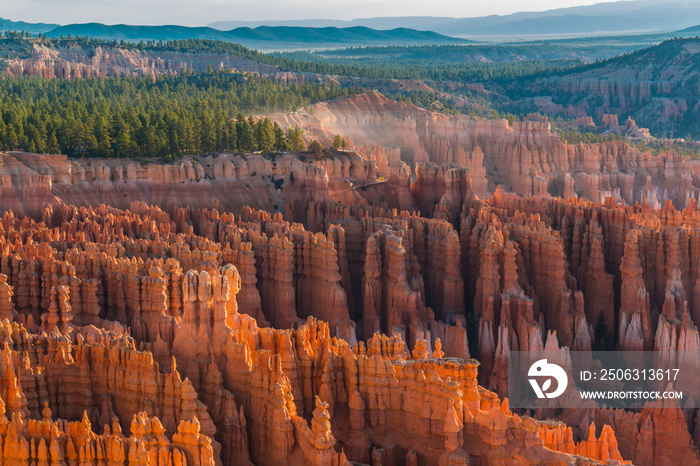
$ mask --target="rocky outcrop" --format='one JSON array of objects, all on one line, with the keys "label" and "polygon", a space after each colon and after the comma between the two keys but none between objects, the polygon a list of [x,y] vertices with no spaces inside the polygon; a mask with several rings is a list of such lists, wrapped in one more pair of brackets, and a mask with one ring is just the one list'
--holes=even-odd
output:
[{"label": "rocky outcrop", "polygon": [[[0,294],[2,359],[0,393],[4,408],[22,427],[0,429],[4,445],[17,445],[22,459],[65,458],[66,462],[102,458],[116,464],[135,463],[155,450],[161,464],[165,464],[238,464],[347,464],[375,459],[442,464],[501,461],[511,457],[524,464],[574,462],[572,454],[544,444],[538,421],[513,414],[504,400],[478,386],[476,361],[447,356],[469,357],[459,239],[449,222],[393,211],[375,219],[356,213],[340,220],[331,205],[321,205],[313,221],[328,231],[313,233],[276,215],[245,208],[239,216],[213,210],[186,208],[171,213],[136,202],[127,211],[109,207],[48,206],[42,214],[43,223],[7,212],[0,222],[0,248],[3,254]],[[357,344],[347,302],[358,261],[363,264],[362,307],[365,320],[374,312],[379,329]],[[286,311],[275,300],[279,289],[289,293],[290,328],[259,327],[258,320],[278,324]],[[509,248],[507,296],[519,294],[515,248]],[[448,323],[438,322],[426,300],[434,303]],[[244,314],[238,300],[247,286],[246,306],[254,315]],[[603,450],[579,450],[592,459]],[[2,450],[3,460],[13,460],[15,453]],[[365,257],[357,257],[355,248],[365,246]],[[131,427],[129,439],[118,433]],[[243,274],[229,260],[248,270]],[[322,315],[330,324],[313,318]]]},{"label": "rocky outcrop", "polygon": [[618,443],[619,449],[624,458],[628,458],[635,464],[650,464],[669,465],[683,463],[695,464],[698,462],[697,449],[686,427],[686,420],[684,414],[675,401],[649,403],[639,412],[635,413],[618,410],[603,409],[596,413],[596,422],[604,422],[612,427],[618,438],[629,438],[635,441]]},{"label": "rocky outcrop", "polygon": [[[5,200],[2,211],[11,210],[16,213],[38,216],[46,205],[74,204],[97,207],[101,203],[127,209],[133,200],[154,204],[172,214],[177,207],[216,208],[226,211],[240,212],[241,208],[247,205],[273,212],[280,209],[288,199],[330,200],[328,169],[332,169],[332,163],[326,167],[303,162],[291,155],[281,156],[274,162],[258,155],[239,156],[221,155],[214,157],[188,157],[175,164],[148,163],[144,165],[127,161],[109,160],[68,160],[66,156],[19,153],[0,153],[0,192]],[[332,177],[343,177],[368,176],[361,170],[350,170],[354,163],[362,166],[362,162],[348,156],[345,160],[348,167],[345,171],[338,170]]]},{"label": "rocky outcrop", "polygon": [[143,411],[134,416],[130,426],[131,436],[125,437],[116,417],[111,424],[106,424],[102,436],[93,432],[90,420],[84,415],[82,421],[69,422],[52,419],[52,410],[45,406],[40,420],[23,420],[21,414],[14,414],[10,422],[5,415],[4,406],[0,411],[0,437],[3,441],[4,447],[3,461],[12,464],[68,464],[89,463],[101,461],[116,465],[137,464],[150,464],[153,460],[164,465],[183,465],[188,464],[211,465],[215,463],[210,439],[199,432],[200,426],[197,420],[180,423],[172,441],[165,435],[165,430],[158,418],[149,418]]},{"label": "rocky outcrop", "polygon": [[209,65],[216,70],[235,69],[242,71],[265,73],[274,73],[279,70],[275,67],[263,65],[247,59],[226,54],[208,53],[194,54],[176,51],[161,53],[153,51],[116,47],[106,44],[86,49],[77,44],[59,47],[52,47],[34,42],[30,57],[6,60],[6,73],[12,76],[39,76],[45,78],[89,78],[113,76],[155,76],[165,74],[175,74],[183,70],[190,70],[200,73],[206,71]]},{"label": "rocky outcrop", "polygon": [[695,231],[700,219],[695,203],[686,208],[617,205],[611,197],[603,205],[578,199],[524,198],[498,188],[488,201],[468,194],[450,195],[462,208],[454,219],[453,202],[440,204],[426,217],[416,211],[399,211],[396,199],[377,205],[348,205],[326,200],[289,201],[284,215],[248,207],[238,209],[175,207],[171,210],[135,201],[126,209],[104,205],[90,207],[53,203],[33,219],[7,210],[0,220],[0,343],[7,342],[0,377],[0,395],[8,411],[36,421],[41,418],[45,401],[56,419],[80,423],[85,412],[96,434],[116,416],[123,430],[142,411],[162,424],[165,450],[194,456],[182,434],[211,449],[212,461],[227,464],[341,464],[348,462],[392,461],[422,464],[462,464],[466,461],[571,462],[574,454],[596,460],[693,458],[692,429],[679,422],[677,443],[653,439],[654,457],[636,448],[642,418],[606,415],[591,408],[560,416],[572,429],[549,427],[544,419],[560,415],[552,410],[532,413],[537,420],[512,414],[507,405],[508,361],[512,351],[619,349],[696,350],[700,237]]},{"label": "rocky outcrop", "polygon": [[[534,104],[540,112],[552,115],[573,116],[590,115],[616,133],[625,133],[639,137],[648,137],[648,133],[638,129],[635,119],[656,134],[675,131],[685,136],[685,126],[695,115],[697,98],[694,92],[689,89],[687,84],[697,78],[697,71],[692,65],[696,60],[699,43],[697,38],[677,38],[630,54],[617,57],[576,72],[521,81],[511,85],[511,93],[520,95],[519,104]],[[618,125],[618,117],[629,118],[624,125]]]},{"label": "rocky outcrop", "polygon": [[424,162],[416,166],[416,181],[412,186],[413,194],[417,206],[423,214],[430,217],[435,213],[438,205],[444,206],[448,214],[447,220],[454,222],[459,216],[463,202],[467,196],[476,197],[485,195],[486,191],[482,190],[477,194],[472,187],[472,177],[468,169],[464,167],[452,167],[442,166],[429,162]]},{"label": "rocky outcrop", "polygon": [[613,275],[607,273],[604,254],[604,239],[602,229],[596,222],[592,222],[584,238],[581,254],[583,259],[579,269],[578,281],[584,294],[588,298],[585,303],[586,318],[598,332],[597,338],[602,341],[604,346],[612,344],[615,338],[614,330],[615,326],[615,300],[613,283],[614,279]]},{"label": "rocky outcrop", "polygon": [[672,150],[655,155],[638,150],[620,141],[591,144],[567,144],[551,131],[550,125],[547,121],[522,121],[492,120],[462,116],[446,116],[387,99],[375,90],[337,101],[313,105],[313,111],[271,116],[284,128],[301,127],[310,138],[331,141],[334,134],[341,134],[353,142],[358,154],[377,165],[380,175],[388,176],[390,165],[403,161],[415,169],[417,181],[412,188],[416,205],[424,215],[432,215],[438,205],[446,207],[453,221],[467,190],[483,200],[500,184],[507,190],[525,196],[579,197],[602,204],[607,196],[627,204],[642,203],[647,199],[652,207],[659,208],[666,199],[671,199],[677,207],[685,207],[700,194],[700,162],[682,157]]},{"label": "rocky outcrop", "polygon": [[594,423],[591,423],[587,438],[576,444],[573,440],[571,428],[559,423],[551,423],[540,425],[539,436],[549,448],[559,451],[565,451],[572,454],[576,454],[596,460],[604,463],[610,460],[617,461],[624,464],[632,464],[632,461],[624,461],[618,449],[617,441],[613,430],[610,426],[606,424],[601,431],[599,437],[596,437],[596,428]]},{"label": "rocky outcrop", "polygon": [[630,230],[625,241],[625,251],[620,268],[622,274],[621,297],[620,319],[618,341],[618,347],[623,350],[653,350],[653,331],[651,309],[651,305],[644,281],[642,263],[639,254],[639,244],[640,232],[636,230]]}]

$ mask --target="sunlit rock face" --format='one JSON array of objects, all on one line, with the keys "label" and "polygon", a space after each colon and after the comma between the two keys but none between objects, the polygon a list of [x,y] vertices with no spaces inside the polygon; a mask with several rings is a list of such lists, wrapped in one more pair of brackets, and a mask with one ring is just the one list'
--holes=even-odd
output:
[{"label": "sunlit rock face", "polygon": [[315,107],[313,114],[275,115],[282,124],[305,127],[307,138],[344,134],[355,149],[319,158],[302,158],[299,154],[191,156],[171,164],[120,160],[69,160],[65,156],[18,153],[0,153],[0,338],[3,344],[0,374],[0,455],[9,464],[41,463],[180,464],[595,464],[599,462],[646,464],[697,463],[695,415],[676,406],[648,405],[636,412],[584,408],[562,412],[512,412],[507,402],[510,351],[697,350],[700,313],[700,217],[691,163],[670,154],[651,158],[619,143],[567,146],[542,123],[444,117],[367,93]]},{"label": "sunlit rock face", "polygon": [[[565,423],[547,423],[512,413],[506,400],[479,385],[481,365],[470,357],[467,314],[476,313],[481,333],[493,329],[494,355],[485,353],[487,334],[479,334],[478,355],[491,364],[483,379],[498,391],[506,348],[516,338],[533,348],[542,347],[541,335],[552,327],[540,317],[555,299],[569,303],[552,322],[561,336],[590,346],[583,292],[576,290],[558,234],[544,223],[524,223],[507,213],[521,198],[499,196],[488,202],[474,201],[463,209],[460,233],[451,222],[375,207],[344,207],[329,201],[311,203],[309,219],[294,223],[260,210],[244,208],[236,215],[220,210],[177,206],[172,213],[134,201],[126,211],[109,206],[78,207],[61,203],[48,205],[37,219],[6,212],[0,223],[0,305],[3,348],[0,430],[4,461],[70,463],[104,461],[116,464],[199,464],[371,464],[377,461],[416,464],[467,464],[471,461],[567,464],[591,464],[597,460],[624,461],[613,428],[586,431],[581,441]],[[534,267],[526,243],[537,234],[551,255],[547,268]],[[590,248],[592,259],[606,248]],[[557,336],[546,347],[558,347]],[[482,273],[472,274],[472,262]]]}]

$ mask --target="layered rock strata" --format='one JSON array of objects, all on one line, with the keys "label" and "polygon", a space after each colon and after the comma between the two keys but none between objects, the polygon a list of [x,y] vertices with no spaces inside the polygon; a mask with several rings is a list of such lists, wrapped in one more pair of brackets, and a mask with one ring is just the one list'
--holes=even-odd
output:
[{"label": "layered rock strata", "polygon": [[[238,217],[212,210],[181,209],[172,215],[136,202],[128,212],[105,206],[95,208],[59,206],[45,208],[41,222],[7,212],[1,221],[0,248],[3,252],[0,300],[3,316],[0,333],[4,344],[1,373],[3,409],[0,431],[4,446],[3,461],[109,461],[115,464],[139,464],[157,460],[159,464],[343,464],[399,461],[454,464],[516,460],[522,464],[590,462],[607,458],[621,459],[614,442],[569,451],[543,441],[540,421],[512,414],[506,402],[477,384],[477,361],[445,357],[446,351],[468,356],[461,301],[446,296],[466,287],[460,277],[458,236],[448,222],[405,215],[364,223],[369,255],[377,254],[376,278],[388,297],[376,311],[393,335],[377,332],[357,344],[340,337],[355,330],[349,316],[345,286],[352,290],[351,255],[342,222],[331,221],[328,233],[310,233],[301,226],[250,208]],[[297,316],[288,329],[261,328],[256,320],[279,321],[278,307],[267,307],[267,297],[279,287],[291,291],[290,308]],[[423,302],[426,285],[439,291],[441,298],[431,298],[446,316],[457,318],[454,326],[439,325]],[[272,280],[263,270],[274,271],[266,262],[289,250],[289,281]],[[455,257],[441,267],[429,257],[432,251],[446,251]],[[248,305],[254,315],[243,314],[237,298],[244,292],[244,275]],[[405,314],[404,299],[413,301],[417,314]],[[422,263],[429,272],[428,284],[421,282]],[[415,339],[410,352],[403,337]],[[242,273],[224,258],[241,264]],[[330,324],[310,316],[320,313]]]}]

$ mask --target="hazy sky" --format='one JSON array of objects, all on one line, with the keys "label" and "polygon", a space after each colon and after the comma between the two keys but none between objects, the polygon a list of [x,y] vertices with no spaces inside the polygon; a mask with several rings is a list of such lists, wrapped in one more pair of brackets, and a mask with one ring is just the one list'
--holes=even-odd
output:
[{"label": "hazy sky", "polygon": [[192,26],[205,25],[214,21],[278,19],[299,19],[314,18],[349,19],[382,16],[434,16],[471,17],[495,14],[503,15],[519,11],[540,11],[555,8],[598,3],[602,0],[373,0],[161,0],[0,0],[0,18],[32,22],[67,23],[89,22],[141,24],[179,24]]}]

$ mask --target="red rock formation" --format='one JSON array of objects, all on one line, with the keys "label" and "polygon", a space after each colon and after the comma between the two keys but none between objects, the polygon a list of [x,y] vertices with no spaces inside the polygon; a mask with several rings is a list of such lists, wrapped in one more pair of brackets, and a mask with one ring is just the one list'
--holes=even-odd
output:
[{"label": "red rock formation", "polygon": [[223,251],[223,260],[236,266],[241,278],[241,290],[237,297],[236,303],[240,312],[251,316],[255,318],[260,326],[266,326],[266,322],[262,311],[260,294],[256,286],[257,282],[255,264],[255,257],[253,252],[251,243],[240,243],[239,248],[235,250],[230,247]]},{"label": "red rock formation", "polygon": [[7,276],[3,274],[0,274],[0,320],[7,319],[11,321],[18,317],[18,313],[15,311],[12,299],[13,293],[12,287],[7,282]]},{"label": "red rock formation", "polygon": [[172,441],[164,435],[165,431],[158,418],[150,418],[143,412],[134,415],[130,428],[131,436],[126,438],[116,417],[111,424],[106,424],[102,435],[95,434],[92,430],[92,424],[85,413],[81,422],[52,421],[52,411],[46,406],[42,420],[23,420],[20,414],[13,415],[11,422],[5,417],[4,408],[0,410],[0,437],[3,441],[4,447],[3,461],[12,464],[67,464],[90,463],[102,461],[112,464],[149,464],[156,461],[160,464],[169,465],[195,464],[200,465],[214,465],[215,461],[210,439],[200,433],[198,421],[180,423]]},{"label": "red rock formation", "polygon": [[296,311],[295,298],[295,292],[293,283],[294,261],[294,252],[292,243],[286,238],[282,239],[275,237],[267,245],[262,241],[253,245],[263,245],[262,253],[261,282],[261,298],[266,316],[274,327],[283,328],[291,328],[299,319]]},{"label": "red rock formation", "polygon": [[635,464],[642,464],[667,465],[683,463],[694,464],[698,463],[697,449],[686,427],[686,421],[682,411],[674,400],[664,402],[648,403],[640,412],[634,413],[607,409],[599,410],[596,414],[596,422],[604,422],[610,425],[618,438],[635,439],[632,441],[619,443],[620,452],[624,458],[631,460]]},{"label": "red rock formation", "polygon": [[641,259],[639,255],[639,244],[640,232],[636,230],[629,230],[625,244],[625,251],[620,268],[622,273],[621,302],[618,347],[623,350],[651,350],[653,346],[653,337],[652,320],[649,297],[642,275],[643,271]]},{"label": "red rock formation", "polygon": [[[356,218],[336,223],[327,205],[320,211],[330,233],[311,233],[278,217],[247,209],[238,219],[212,210],[182,209],[175,216],[136,204],[129,212],[103,206],[96,209],[56,206],[43,213],[49,225],[7,215],[0,221],[0,245],[5,257],[19,256],[2,264],[6,277],[17,277],[23,291],[21,296],[8,285],[0,291],[4,320],[0,327],[0,342],[5,344],[0,371],[0,398],[10,415],[33,419],[25,426],[0,430],[4,445],[18,445],[22,460],[55,458],[70,461],[108,460],[115,464],[138,464],[155,454],[161,464],[346,464],[378,458],[430,464],[504,461],[566,463],[573,461],[571,454],[547,448],[538,435],[540,423],[514,415],[496,396],[477,385],[477,362],[443,356],[469,356],[463,310],[459,239],[449,223],[394,212],[382,220]],[[364,260],[364,316],[368,323],[373,303],[377,325],[392,337],[378,334],[356,345],[338,337],[349,316],[346,288],[352,290],[352,267]],[[295,317],[289,329],[259,328],[256,317],[243,313],[237,299],[244,291],[244,277],[228,260],[246,265],[252,314],[259,312],[251,288],[255,286],[270,320],[284,316],[278,307],[267,307],[279,289],[292,291],[289,309],[296,315],[317,314],[335,323],[328,324],[309,317],[304,324]],[[505,296],[519,296],[521,259],[513,243],[508,247]],[[437,322],[424,301],[428,286],[431,298],[456,325]],[[355,240],[363,245],[367,234],[365,259],[354,258]],[[361,222],[359,236],[346,235],[343,225]],[[518,325],[534,316],[531,312],[510,316]],[[132,418],[130,439],[116,433]],[[597,446],[576,452],[600,456],[605,447]],[[29,313],[11,312],[19,297]],[[414,359],[410,359],[404,340],[412,344]],[[3,461],[16,459],[3,449]],[[46,308],[39,301],[49,290]],[[441,263],[433,258],[440,253],[446,259]],[[282,270],[285,278],[269,275]]]},{"label": "red rock formation", "polygon": [[[331,198],[328,169],[333,167],[301,162],[297,157],[290,155],[281,156],[274,163],[258,155],[251,154],[245,157],[229,155],[187,158],[174,165],[152,163],[142,166],[132,162],[112,160],[94,161],[69,161],[66,156],[14,153],[0,153],[0,190],[5,200],[2,209],[30,215],[39,216],[46,205],[72,204],[97,206],[104,203],[127,209],[134,199],[157,205],[164,210],[172,213],[176,207],[217,207],[237,212],[246,204],[270,211],[275,211],[276,198],[283,206],[286,199],[327,200]],[[364,170],[351,168],[364,163],[358,156],[342,156],[349,168],[332,174],[339,179],[373,180]],[[263,178],[263,174],[286,180],[280,192]],[[21,187],[30,185],[35,186],[30,191]]]},{"label": "red rock formation", "polygon": [[445,167],[430,163],[421,163],[416,166],[416,181],[411,187],[416,204],[424,215],[430,216],[435,210],[438,204],[445,206],[449,213],[450,218],[447,220],[453,221],[459,217],[461,206],[467,196],[476,197],[482,197],[486,195],[486,190],[474,191],[472,178],[477,175],[472,175],[469,170],[464,167]]},{"label": "red rock formation", "polygon": [[[41,221],[8,212],[0,220],[0,343],[7,342],[0,371],[0,395],[8,412],[39,420],[45,401],[58,420],[81,421],[84,411],[97,432],[116,415],[123,424],[142,412],[162,423],[165,450],[192,456],[210,447],[212,460],[226,464],[342,464],[378,460],[425,464],[510,461],[568,463],[574,453],[596,460],[624,458],[639,462],[694,459],[691,431],[679,420],[675,444],[649,432],[647,416],[587,411],[591,421],[612,426],[592,435],[578,417],[570,435],[563,426],[544,436],[541,422],[514,415],[496,394],[478,386],[478,380],[502,396],[507,393],[507,364],[510,352],[560,348],[584,352],[598,346],[638,349],[696,350],[699,344],[696,326],[700,272],[700,216],[694,204],[680,212],[670,204],[656,210],[647,205],[622,206],[609,199],[602,205],[574,199],[524,198],[498,190],[488,202],[459,193],[455,183],[444,188],[454,201],[439,203],[428,218],[397,208],[398,198],[384,204],[348,206],[325,200],[290,202],[284,216],[250,208],[171,208],[132,203],[127,211],[107,206],[79,207],[56,203],[42,210]],[[358,168],[338,162],[323,171],[344,176]],[[455,228],[454,205],[462,206],[459,234]],[[162,435],[152,420],[146,437]]]},{"label": "red rock formation", "polygon": [[[595,144],[566,144],[551,132],[547,121],[515,121],[512,126],[505,120],[487,120],[461,116],[444,116],[405,104],[391,101],[374,90],[342,100],[314,105],[312,113],[297,113],[272,116],[283,128],[300,127],[317,139],[323,139],[335,134],[342,134],[353,141],[362,157],[378,163],[382,175],[389,172],[387,165],[403,160],[415,167],[416,175],[421,181],[414,193],[416,204],[424,214],[432,214],[442,197],[449,210],[458,186],[467,187],[483,200],[499,183],[510,191],[526,196],[560,196],[566,199],[577,194],[587,200],[603,203],[607,196],[631,205],[648,199],[652,206],[658,208],[665,199],[671,198],[677,206],[687,207],[692,199],[699,198],[700,180],[687,174],[698,172],[700,162],[684,159],[671,150],[654,157],[650,152],[641,152],[624,143],[617,141]],[[648,181],[644,187],[637,186],[634,179],[643,175]],[[440,165],[426,170],[425,162]],[[629,130],[635,134],[634,123],[629,122]]]},{"label": "red rock formation", "polygon": [[355,324],[350,320],[347,305],[346,293],[340,283],[341,279],[338,264],[338,256],[333,243],[327,240],[323,234],[319,233],[315,235],[306,233],[297,249],[298,278],[296,279],[297,307],[302,310],[304,318],[310,315],[316,316],[329,323],[333,330],[333,334],[343,338],[351,344],[355,343]]},{"label": "red rock formation", "polygon": [[589,298],[585,303],[586,319],[598,330],[604,329],[604,334],[595,335],[599,339],[605,338],[607,342],[612,343],[615,337],[614,329],[615,321],[615,304],[613,282],[614,277],[606,272],[602,230],[598,224],[594,222],[590,226],[587,237],[589,242],[583,246],[582,256],[588,256],[579,269],[579,282],[584,295]]},{"label": "red rock formation", "polygon": [[538,434],[546,446],[557,451],[564,451],[572,454],[576,454],[603,462],[610,460],[618,461],[623,464],[632,464],[632,461],[624,461],[618,449],[618,445],[613,430],[609,425],[605,425],[601,431],[600,435],[597,439],[595,424],[591,423],[587,439],[577,444],[573,441],[571,428],[559,423],[554,424],[541,424]]}]

